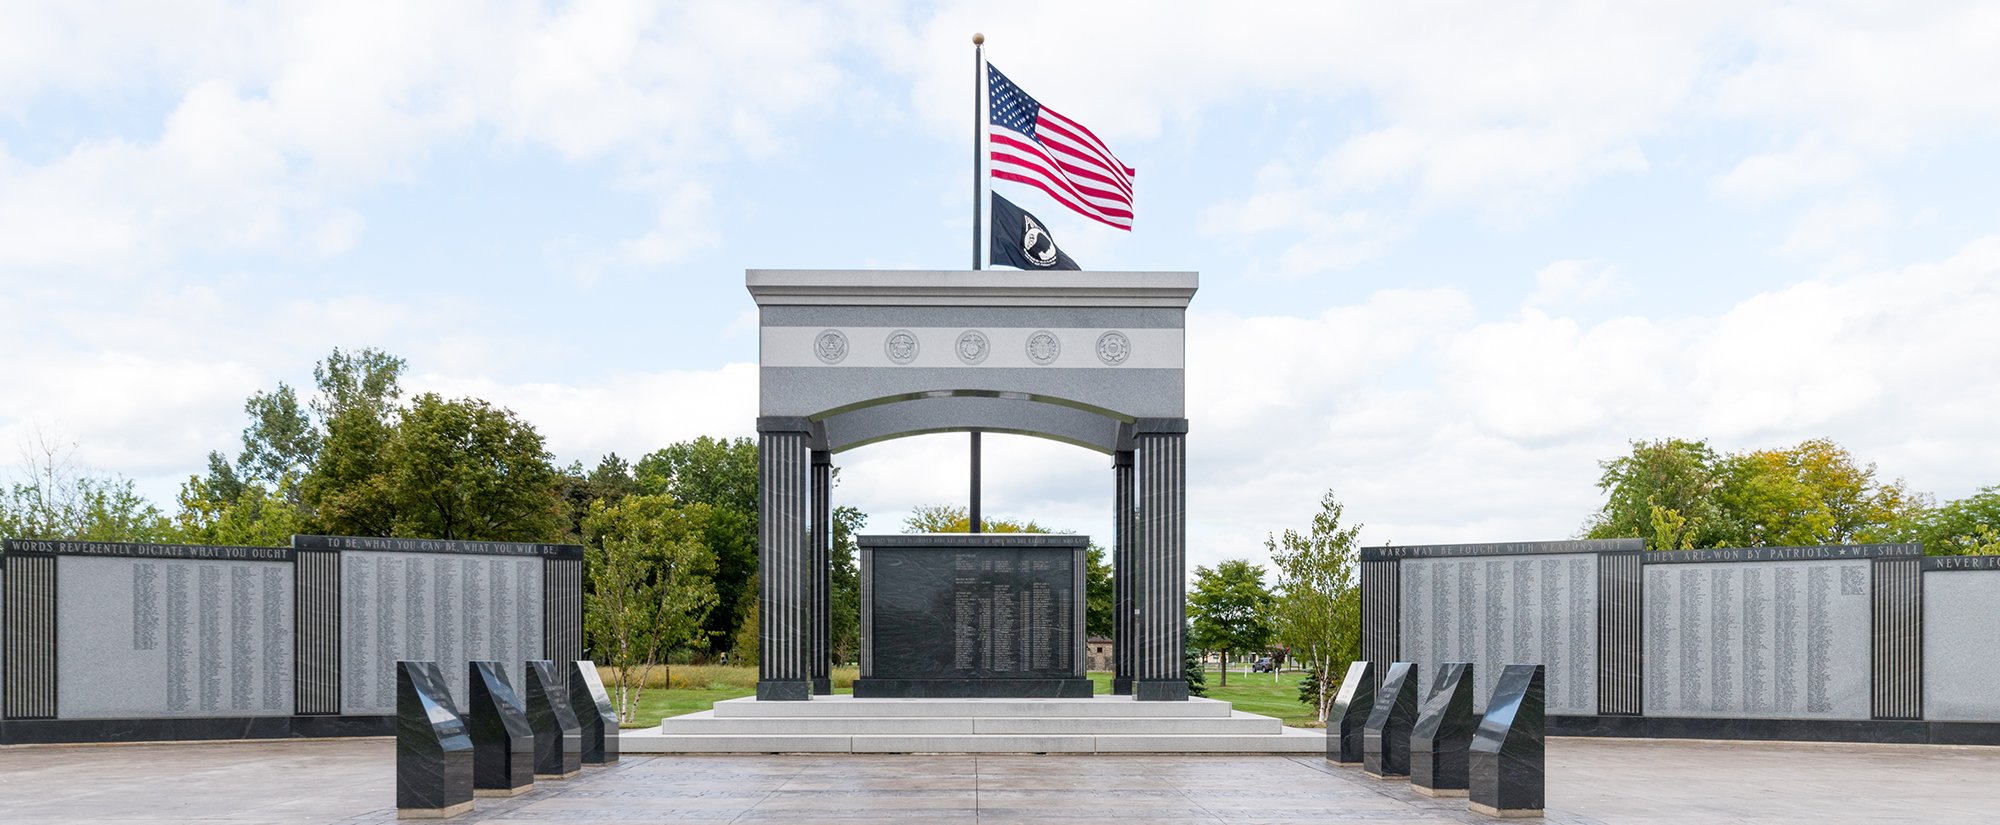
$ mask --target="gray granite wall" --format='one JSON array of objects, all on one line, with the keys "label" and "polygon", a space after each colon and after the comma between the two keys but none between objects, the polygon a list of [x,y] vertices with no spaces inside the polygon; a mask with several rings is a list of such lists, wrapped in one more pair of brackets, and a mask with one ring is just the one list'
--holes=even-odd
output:
[{"label": "gray granite wall", "polygon": [[1993,623],[2000,618],[2000,569],[1976,570],[1933,570],[1923,573],[1923,705],[1925,718],[1946,721],[2000,721],[2000,635],[1993,632]]},{"label": "gray granite wall", "polygon": [[1870,605],[1871,561],[1860,559],[1651,564],[1645,568],[1645,713],[1649,716],[1724,718],[1864,719],[1871,717]]},{"label": "gray granite wall", "polygon": [[1400,659],[1419,664],[1419,696],[1428,695],[1437,665],[1449,662],[1473,663],[1475,708],[1482,712],[1505,664],[1545,664],[1547,708],[1553,714],[1591,715],[1598,711],[1598,567],[1596,554],[1565,553],[1454,558],[1407,558],[1400,562]]},{"label": "gray granite wall", "polygon": [[398,659],[439,661],[455,703],[462,709],[467,698],[467,661],[488,660],[503,662],[511,684],[523,684],[523,660],[544,658],[543,559],[534,555],[341,551],[342,712],[349,714],[389,714],[395,711],[395,665]]},{"label": "gray granite wall", "polygon": [[118,557],[58,556],[58,717],[65,719],[289,715],[293,709],[293,571],[291,562]]}]

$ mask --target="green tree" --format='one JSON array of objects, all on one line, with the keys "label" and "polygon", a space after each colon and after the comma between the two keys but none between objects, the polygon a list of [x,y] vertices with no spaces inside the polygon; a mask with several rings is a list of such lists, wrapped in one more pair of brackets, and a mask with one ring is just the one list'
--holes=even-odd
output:
[{"label": "green tree", "polygon": [[[914,508],[910,516],[905,518],[905,526],[909,531],[919,533],[969,533],[970,518],[966,507],[947,505],[923,505]],[[1044,534],[1057,532],[1042,526],[1031,520],[1019,520],[981,516],[981,531],[985,533],[1027,533]]]},{"label": "green tree", "polygon": [[1190,641],[1198,649],[1219,651],[1222,659],[1222,685],[1226,687],[1229,658],[1232,652],[1261,651],[1269,645],[1273,635],[1271,620],[1274,596],[1264,583],[1262,568],[1242,559],[1222,561],[1215,568],[1197,567],[1193,591],[1187,599],[1191,618]]},{"label": "green tree", "polygon": [[1920,543],[1928,555],[2000,555],[2000,486],[1987,486],[1968,497],[1906,515],[1896,527],[1891,538],[1897,541],[1910,541]]},{"label": "green tree", "polygon": [[592,504],[584,522],[587,573],[591,586],[586,597],[586,627],[598,656],[615,667],[613,685],[620,721],[633,721],[645,679],[653,667],[666,667],[667,653],[677,647],[705,645],[704,619],[718,601],[713,583],[714,557],[701,540],[702,524],[711,512],[706,504],[679,505],[670,495],[637,495],[610,505],[601,500]]},{"label": "green tree", "polygon": [[1323,495],[1309,531],[1302,534],[1290,528],[1266,540],[1266,547],[1276,568],[1278,598],[1273,613],[1275,638],[1304,665],[1309,684],[1301,686],[1302,700],[1310,698],[1319,719],[1324,723],[1348,665],[1359,657],[1360,621],[1357,536],[1362,525],[1342,526],[1344,507],[1331,489]]},{"label": "green tree", "polygon": [[858,658],[859,649],[859,578],[856,560],[857,550],[855,536],[865,523],[866,515],[854,507],[838,507],[833,510],[834,539],[830,553],[829,590],[829,652],[834,664],[843,665]]},{"label": "green tree", "polygon": [[234,501],[225,479],[232,478],[260,482],[296,503],[300,497],[295,482],[308,474],[319,451],[322,434],[292,387],[281,382],[273,393],[257,392],[245,401],[244,409],[251,421],[242,434],[243,450],[238,459],[235,472],[224,472],[228,466],[220,462],[220,454],[210,453],[210,492],[226,496],[222,501]]},{"label": "green tree", "polygon": [[150,542],[173,541],[176,531],[155,506],[137,493],[131,480],[81,469],[73,461],[75,446],[38,436],[22,450],[29,466],[20,479],[0,491],[0,535],[8,538],[116,542]]},{"label": "green tree", "polygon": [[1708,546],[1722,526],[1722,516],[1715,497],[1724,480],[1718,455],[1704,440],[1663,439],[1656,441],[1633,441],[1630,454],[1601,462],[1598,488],[1606,493],[1606,502],[1587,524],[1585,534],[1590,538],[1644,537],[1648,549],[1666,550]]},{"label": "green tree", "polygon": [[693,440],[674,443],[641,457],[633,467],[635,489],[642,494],[670,494],[683,503],[704,503],[713,509],[703,539],[718,560],[715,581],[720,603],[707,619],[714,646],[710,652],[718,652],[740,635],[741,627],[755,609],[757,596],[752,580],[757,570],[758,482],[758,456],[756,444],[748,438],[720,439],[704,436]]},{"label": "green tree", "polygon": [[1086,556],[1086,634],[1090,636],[1109,637],[1115,634],[1114,598],[1115,594],[1113,577],[1114,573],[1104,549],[1093,544],[1088,550]]},{"label": "green tree", "polygon": [[1722,462],[1723,483],[1716,496],[1729,528],[1725,536],[1729,544],[1741,546],[1837,545],[1881,540],[1893,534],[1898,526],[1928,507],[1926,497],[1909,491],[1902,480],[1878,483],[1875,464],[1859,464],[1846,450],[1828,439],[1811,439],[1789,449],[1759,450],[1731,455]]},{"label": "green tree", "polygon": [[560,539],[565,531],[559,478],[538,431],[511,412],[476,399],[449,400],[428,392],[387,418],[365,403],[336,409],[317,463],[303,486],[315,529],[336,534],[479,540],[546,541]]}]

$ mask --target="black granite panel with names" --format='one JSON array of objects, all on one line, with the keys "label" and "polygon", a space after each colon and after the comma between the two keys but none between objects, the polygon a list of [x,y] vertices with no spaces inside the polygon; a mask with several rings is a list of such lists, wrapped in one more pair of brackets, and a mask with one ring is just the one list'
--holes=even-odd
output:
[{"label": "black granite panel with names", "polygon": [[863,638],[868,668],[856,686],[857,695],[1068,695],[1079,681],[1087,692],[1082,660],[1083,606],[1082,574],[1088,539],[1075,536],[953,536],[865,537],[862,543],[865,576],[869,576],[870,619]]}]

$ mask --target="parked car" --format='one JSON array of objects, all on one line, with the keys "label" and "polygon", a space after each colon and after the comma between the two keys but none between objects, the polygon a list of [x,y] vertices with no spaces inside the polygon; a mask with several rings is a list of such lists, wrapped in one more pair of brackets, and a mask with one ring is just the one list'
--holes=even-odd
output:
[{"label": "parked car", "polygon": [[1253,672],[1275,672],[1275,664],[1272,658],[1268,657],[1261,657],[1254,662],[1252,668]]}]

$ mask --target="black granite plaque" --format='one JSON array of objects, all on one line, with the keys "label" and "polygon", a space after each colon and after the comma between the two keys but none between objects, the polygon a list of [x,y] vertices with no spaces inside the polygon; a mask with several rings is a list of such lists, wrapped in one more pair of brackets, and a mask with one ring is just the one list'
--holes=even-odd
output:
[{"label": "black granite plaque", "polygon": [[855,683],[855,695],[919,697],[1090,696],[1083,660],[1085,537],[1065,535],[934,535],[861,537],[864,595],[862,675]]}]

